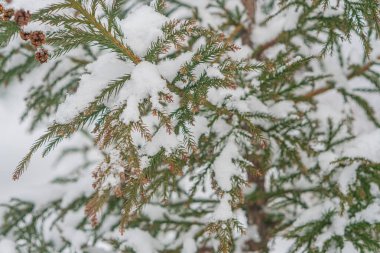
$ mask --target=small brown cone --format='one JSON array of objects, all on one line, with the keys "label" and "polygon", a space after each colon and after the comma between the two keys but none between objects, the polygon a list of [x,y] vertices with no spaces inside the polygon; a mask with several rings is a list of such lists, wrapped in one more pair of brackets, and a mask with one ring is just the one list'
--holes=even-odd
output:
[{"label": "small brown cone", "polygon": [[30,33],[24,32],[25,31],[20,31],[20,35],[21,39],[26,41],[29,40],[30,36]]},{"label": "small brown cone", "polygon": [[11,19],[14,14],[14,10],[12,9],[7,9],[3,11],[3,20],[8,21]]},{"label": "small brown cone", "polygon": [[41,63],[42,65],[42,63],[46,63],[48,60],[49,56],[48,51],[44,49],[39,49],[41,50],[36,51],[35,55],[35,59]]},{"label": "small brown cone", "polygon": [[41,31],[35,31],[31,33],[29,39],[30,37],[31,44],[36,47],[38,47],[46,43],[46,38],[45,34]]},{"label": "small brown cone", "polygon": [[26,11],[22,9],[17,11],[16,11],[14,15],[14,19],[16,23],[20,26],[24,26],[28,24],[29,23],[31,19],[31,15],[29,11]]}]

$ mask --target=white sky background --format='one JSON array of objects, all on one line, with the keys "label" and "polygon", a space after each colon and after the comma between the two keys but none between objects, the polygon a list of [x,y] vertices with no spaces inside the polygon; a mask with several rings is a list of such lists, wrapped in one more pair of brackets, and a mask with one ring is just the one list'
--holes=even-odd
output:
[{"label": "white sky background", "polygon": [[[63,148],[78,147],[88,143],[88,140],[79,135],[75,135],[68,141],[64,141],[55,149],[42,159],[41,150],[34,155],[28,168],[18,181],[12,181],[12,174],[18,163],[27,153],[32,145],[46,130],[47,126],[42,124],[37,126],[33,132],[27,131],[30,126],[28,119],[22,123],[20,117],[24,111],[25,105],[24,99],[30,86],[20,84],[15,81],[12,85],[6,88],[0,86],[0,203],[8,202],[11,198],[20,197],[25,200],[29,200],[39,204],[43,204],[49,202],[46,200],[69,194],[66,188],[56,184],[48,184],[54,179],[70,172],[74,167],[79,165],[83,162],[81,153],[69,156],[57,164],[57,155],[61,154]],[[92,190],[91,185],[92,181],[82,185],[85,188],[89,187],[88,191]],[[90,153],[90,159],[97,158],[96,154]]]},{"label": "white sky background", "polygon": [[23,86],[19,84],[13,84],[6,88],[0,87],[0,202],[3,203],[14,197],[24,196],[25,198],[34,196],[44,192],[43,187],[53,176],[51,172],[51,165],[54,160],[54,155],[43,158],[38,154],[36,155],[25,174],[16,183],[12,179],[12,173],[18,163],[27,152],[35,140],[42,134],[44,130],[42,126],[37,130],[32,133],[28,132],[28,122],[21,122],[20,118],[24,110],[25,106],[24,98],[29,87]]}]

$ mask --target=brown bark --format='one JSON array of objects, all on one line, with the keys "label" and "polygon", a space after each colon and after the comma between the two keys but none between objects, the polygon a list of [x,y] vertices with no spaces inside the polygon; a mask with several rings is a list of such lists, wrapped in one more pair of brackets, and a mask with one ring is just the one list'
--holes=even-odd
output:
[{"label": "brown bark", "polygon": [[209,247],[203,247],[199,249],[198,249],[197,253],[214,253],[213,249]]},{"label": "brown bark", "polygon": [[253,31],[253,27],[256,21],[256,9],[257,5],[256,0],[241,0],[242,3],[246,9],[247,15],[249,20],[248,21],[248,27],[244,29],[244,31],[242,35],[242,42],[244,45],[248,45],[252,47],[253,45],[251,38],[252,33]]},{"label": "brown bark", "polygon": [[[269,236],[270,229],[266,223],[267,219],[267,215],[265,211],[267,203],[266,199],[258,199],[254,201],[247,201],[246,204],[248,224],[256,226],[261,240],[257,243],[255,240],[251,239],[246,242],[247,250],[249,252],[263,252],[267,251],[267,245],[270,237]],[[254,26],[256,22],[257,0],[240,0],[245,7],[248,18],[248,26],[242,32],[242,43],[251,47],[254,46],[251,38],[253,31]],[[256,185],[256,191],[265,192],[265,187],[264,185],[265,181],[265,174],[259,175],[253,173],[249,173],[248,178],[249,183]],[[260,164],[256,159],[251,157],[252,158],[248,160],[255,160],[257,161],[252,161],[258,169],[260,168]]]},{"label": "brown bark", "polygon": [[[246,243],[248,252],[267,252],[267,245],[270,239],[271,229],[272,229],[270,224],[268,224],[268,216],[266,212],[267,200],[264,198],[259,198],[253,201],[247,201],[246,205],[247,211],[248,224],[252,226],[253,225],[257,226],[257,231],[260,237],[260,241],[258,242],[252,239],[248,240]],[[260,175],[250,173],[248,176],[249,183],[257,185],[256,186],[255,192],[265,192],[265,174],[263,173]],[[260,166],[257,161],[253,163],[258,167]]]}]

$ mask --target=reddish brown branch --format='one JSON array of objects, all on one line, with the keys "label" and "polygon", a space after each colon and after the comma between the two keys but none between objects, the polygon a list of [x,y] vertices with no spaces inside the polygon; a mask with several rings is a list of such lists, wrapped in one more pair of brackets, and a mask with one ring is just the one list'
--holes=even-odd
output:
[{"label": "reddish brown branch", "polygon": [[249,20],[248,22],[248,26],[245,30],[242,36],[242,42],[244,45],[248,45],[252,47],[253,45],[251,38],[252,33],[253,31],[253,27],[256,21],[256,11],[257,5],[256,0],[241,0],[242,3],[246,9],[247,15]]},{"label": "reddish brown branch", "polygon": [[360,68],[353,71],[347,76],[348,80],[353,79],[353,78],[361,75],[368,71],[368,70],[376,63],[372,61],[368,63]]},{"label": "reddish brown branch", "polygon": [[[300,101],[308,100],[312,99],[314,97],[324,93],[334,88],[334,87],[330,85],[330,86],[323,87],[312,91],[298,98],[297,100],[302,100]],[[362,75],[370,69],[375,63],[374,61],[371,61],[359,68],[354,70],[349,74],[347,75],[347,79],[350,80],[354,78]]]},{"label": "reddish brown branch", "polygon": [[328,87],[323,87],[312,91],[306,94],[301,97],[301,100],[309,100],[316,96],[317,96],[326,92],[332,89],[334,87],[330,86],[326,86]]},{"label": "reddish brown branch", "polygon": [[252,57],[258,60],[262,60],[263,53],[270,48],[281,42],[286,34],[286,32],[283,32],[278,35],[278,36],[271,40],[263,44],[258,46],[255,50],[252,55]]}]

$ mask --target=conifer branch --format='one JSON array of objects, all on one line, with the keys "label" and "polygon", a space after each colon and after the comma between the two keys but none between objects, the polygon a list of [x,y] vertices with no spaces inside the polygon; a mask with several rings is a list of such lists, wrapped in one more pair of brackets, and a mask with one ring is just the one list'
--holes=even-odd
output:
[{"label": "conifer branch", "polygon": [[134,63],[137,64],[142,61],[141,60],[137,55],[135,55],[129,47],[124,45],[124,44],[115,38],[98,20],[81,5],[81,3],[76,0],[68,0],[72,5],[78,11],[85,17],[88,22],[98,29],[101,33],[101,34],[114,43],[120,50],[122,52]]},{"label": "conifer branch", "polygon": [[[57,148],[61,142],[77,133],[85,133],[86,143],[63,149],[59,156],[61,162],[69,154],[76,155],[77,164],[65,175],[59,175],[52,183],[68,195],[53,196],[40,205],[27,201],[17,200],[5,205],[5,228],[0,230],[0,237],[15,238],[19,252],[87,251],[103,242],[116,252],[132,251],[140,253],[140,242],[154,251],[245,252],[269,252],[274,238],[285,234],[291,244],[290,252],[312,251],[316,253],[344,251],[348,248],[364,252],[376,252],[380,250],[378,239],[380,221],[371,212],[378,210],[377,195],[380,184],[380,166],[375,155],[378,133],[373,127],[380,127],[376,99],[380,92],[379,61],[368,53],[377,44],[379,33],[378,1],[369,0],[358,1],[342,0],[333,4],[326,0],[239,1],[236,5],[227,1],[211,0],[208,5],[196,5],[190,1],[158,0],[146,6],[139,0],[64,0],[33,13],[33,27],[46,23],[46,41],[54,51],[50,60],[42,67],[34,62],[36,56],[41,63],[46,61],[45,32],[34,31],[32,36],[23,28],[30,20],[30,12],[18,10],[17,15],[0,4],[0,82],[8,84],[32,80],[36,86],[29,91],[26,101],[28,108],[23,117],[32,117],[32,128],[44,120],[54,122],[33,145],[14,171],[13,180],[19,179],[38,150],[45,156]],[[71,242],[72,227],[91,240],[84,240],[77,249]],[[93,192],[89,193],[84,183],[91,168]],[[78,216],[73,227],[62,222],[68,215]],[[58,237],[52,240],[44,235],[46,225]],[[84,209],[94,229],[88,229],[87,222],[80,212]],[[252,38],[255,31],[273,39]],[[110,238],[118,230],[127,236]],[[241,222],[240,215],[246,216],[246,229]],[[179,20],[171,17],[186,17],[190,19]],[[336,104],[331,95],[340,97]],[[367,117],[357,115],[361,109]],[[160,239],[165,237],[168,243],[162,244]],[[18,32],[21,40],[13,40]],[[349,81],[349,86],[339,82]],[[252,43],[265,40],[263,44]]]}]

